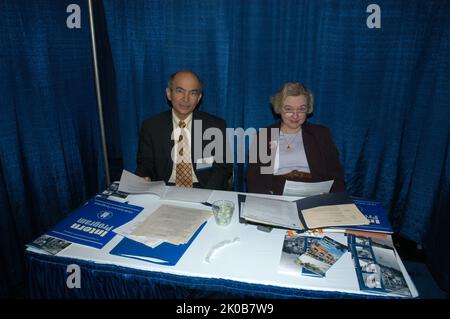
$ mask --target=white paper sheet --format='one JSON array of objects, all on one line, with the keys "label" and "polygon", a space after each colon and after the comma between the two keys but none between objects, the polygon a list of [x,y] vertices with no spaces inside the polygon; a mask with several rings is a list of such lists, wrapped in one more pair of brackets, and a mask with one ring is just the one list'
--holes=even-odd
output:
[{"label": "white paper sheet", "polygon": [[206,220],[212,216],[211,212],[206,210],[170,205],[162,205],[152,212],[146,212],[141,216],[139,216],[125,225],[114,230],[117,233],[123,236],[142,243],[150,247],[155,247],[163,242],[168,242],[176,245],[186,243]]},{"label": "white paper sheet", "polygon": [[242,215],[245,219],[273,225],[277,225],[289,228],[290,227],[301,229],[304,229],[299,219],[297,207],[295,202],[286,201],[274,199],[270,199],[247,195],[243,208]]},{"label": "white paper sheet", "polygon": [[194,202],[198,203],[207,202],[211,195],[213,191],[208,189],[188,188],[184,187],[168,186],[167,185],[165,194],[160,199],[167,200],[174,200],[179,201]]},{"label": "white paper sheet", "polygon": [[305,197],[317,195],[325,193],[329,193],[330,190],[333,184],[334,180],[332,180],[321,182],[300,182],[287,180],[284,187],[283,194],[285,196],[300,196]]},{"label": "white paper sheet", "polygon": [[174,244],[183,244],[189,241],[195,232],[212,214],[210,211],[171,205],[162,205],[133,231],[132,235],[150,238],[155,238]]},{"label": "white paper sheet", "polygon": [[136,175],[126,170],[123,170],[120,181],[118,191],[125,192],[131,194],[139,194],[148,193],[155,194],[161,197],[164,195],[166,188],[164,181],[154,181],[156,182],[147,181],[143,178]]}]

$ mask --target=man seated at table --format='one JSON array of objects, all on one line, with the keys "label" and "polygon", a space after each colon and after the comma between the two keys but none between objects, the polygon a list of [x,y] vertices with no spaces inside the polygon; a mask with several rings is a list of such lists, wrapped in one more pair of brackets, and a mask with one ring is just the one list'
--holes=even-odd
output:
[{"label": "man seated at table", "polygon": [[[161,113],[144,121],[140,133],[137,163],[136,175],[143,177],[147,180],[157,181],[162,180],[168,184],[183,187],[191,187],[226,190],[232,170],[232,164],[226,164],[226,124],[224,120],[196,109],[202,97],[202,83],[199,77],[191,70],[180,70],[170,76],[166,90],[166,97],[172,105],[172,109]],[[214,129],[218,134],[211,140],[203,138],[205,130]],[[207,148],[212,154],[205,154],[205,147],[211,143],[218,146],[211,150],[211,146]],[[201,143],[201,149],[197,146]]]}]

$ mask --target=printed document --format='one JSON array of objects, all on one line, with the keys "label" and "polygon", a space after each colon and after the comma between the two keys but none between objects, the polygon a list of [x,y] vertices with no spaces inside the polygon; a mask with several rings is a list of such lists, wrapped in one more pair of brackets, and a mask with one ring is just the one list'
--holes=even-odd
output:
[{"label": "printed document", "polygon": [[148,193],[155,194],[161,197],[164,195],[166,188],[164,181],[154,181],[156,182],[147,181],[143,178],[136,175],[124,169],[121,176],[118,191],[133,194],[141,194]]},{"label": "printed document", "polygon": [[158,195],[162,200],[170,200],[201,203],[207,202],[213,191],[208,189],[188,188],[184,187],[168,186],[165,185],[164,181],[157,181],[153,182],[144,180],[143,178],[125,170],[123,170],[120,181],[118,191],[133,194],[146,194],[146,193]]},{"label": "printed document", "polygon": [[[259,197],[249,195],[238,195],[238,199],[241,206],[240,217],[249,221],[264,224],[268,224],[277,227],[300,230],[337,226],[368,225],[369,221],[359,210],[346,193],[327,193],[327,194],[312,196],[294,201],[289,201]],[[239,199],[239,196],[242,196],[244,200]]]},{"label": "printed document", "polygon": [[369,220],[359,211],[355,204],[343,204],[339,205],[330,205],[315,207],[316,208],[305,209],[301,211],[307,227],[311,229],[314,228],[318,228],[330,226],[342,226],[361,225],[365,225],[369,224]]},{"label": "printed document", "polygon": [[334,180],[332,180],[321,182],[300,182],[287,180],[284,187],[283,194],[285,196],[298,196],[305,197],[317,195],[325,193],[329,193],[330,190],[333,184]]},{"label": "printed document", "polygon": [[161,199],[168,200],[185,201],[190,202],[194,202],[198,203],[207,202],[211,195],[213,191],[208,189],[190,188],[185,187],[167,186],[165,194],[163,195]]},{"label": "printed document", "polygon": [[304,229],[298,215],[297,207],[295,202],[252,196],[247,195],[245,203],[243,203],[242,217],[248,220],[272,225],[276,225],[289,228]]},{"label": "printed document", "polygon": [[209,211],[170,205],[162,205],[141,223],[142,224],[136,226],[131,235],[136,238],[135,236],[148,239],[156,239],[160,241],[168,242],[176,245],[187,243],[200,226],[213,214]]}]

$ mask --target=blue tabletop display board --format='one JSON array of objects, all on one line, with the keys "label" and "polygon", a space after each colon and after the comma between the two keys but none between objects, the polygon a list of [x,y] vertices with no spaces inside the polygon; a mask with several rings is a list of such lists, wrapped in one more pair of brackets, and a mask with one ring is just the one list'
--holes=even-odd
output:
[{"label": "blue tabletop display board", "polygon": [[95,197],[79,208],[52,229],[47,232],[48,235],[66,240],[71,242],[101,249],[107,243],[116,235],[112,230],[130,221],[138,215],[143,209],[143,207],[121,203],[103,198],[99,197]]}]

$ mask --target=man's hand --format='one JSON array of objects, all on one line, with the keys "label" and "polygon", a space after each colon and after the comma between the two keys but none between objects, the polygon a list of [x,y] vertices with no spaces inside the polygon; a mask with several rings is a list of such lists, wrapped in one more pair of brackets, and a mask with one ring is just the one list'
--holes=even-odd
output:
[{"label": "man's hand", "polygon": [[149,182],[152,180],[147,176],[142,178],[144,179],[144,180],[148,182]]}]

